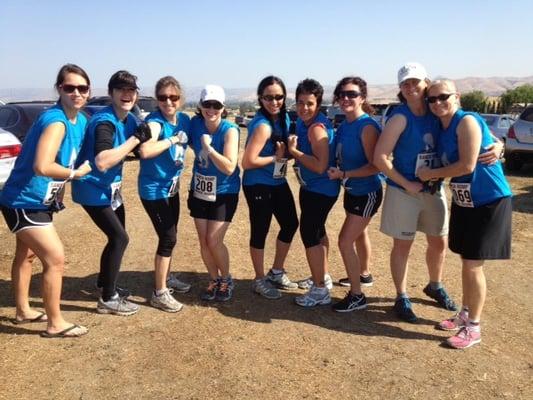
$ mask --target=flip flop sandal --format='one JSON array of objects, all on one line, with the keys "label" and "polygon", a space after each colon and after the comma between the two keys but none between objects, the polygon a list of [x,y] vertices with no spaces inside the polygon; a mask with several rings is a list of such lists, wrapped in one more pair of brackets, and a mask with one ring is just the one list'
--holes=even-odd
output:
[{"label": "flip flop sandal", "polygon": [[55,333],[50,333],[46,331],[40,332],[40,336],[44,338],[68,338],[79,337],[84,335],[89,332],[86,328],[80,333],[72,332],[76,329],[82,329],[81,325],[74,324],[73,325],[59,332]]},{"label": "flip flop sandal", "polygon": [[15,325],[20,325],[32,323],[47,322],[47,316],[45,312],[41,312],[39,315],[33,318],[27,318],[20,320],[19,320],[15,318],[10,321]]}]

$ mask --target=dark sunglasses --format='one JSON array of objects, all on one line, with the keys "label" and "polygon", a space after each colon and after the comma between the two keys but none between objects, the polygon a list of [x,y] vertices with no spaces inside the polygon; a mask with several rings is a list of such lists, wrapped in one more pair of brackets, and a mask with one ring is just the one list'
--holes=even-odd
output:
[{"label": "dark sunglasses", "polygon": [[76,85],[65,84],[60,86],[65,93],[70,94],[72,93],[77,89],[80,94],[87,94],[89,91],[90,87],[87,85],[80,85],[76,86]]},{"label": "dark sunglasses", "polygon": [[165,102],[169,99],[172,102],[176,102],[180,100],[181,96],[179,95],[168,95],[170,96],[164,95],[157,95],[157,100],[161,102]]},{"label": "dark sunglasses", "polygon": [[456,93],[443,93],[436,96],[428,96],[427,99],[428,103],[436,103],[437,101],[438,100],[443,102],[448,100],[450,96],[454,95]]},{"label": "dark sunglasses", "polygon": [[260,97],[265,101],[270,102],[274,101],[282,101],[285,97],[285,95],[264,95]]},{"label": "dark sunglasses", "polygon": [[207,109],[211,108],[217,110],[221,110],[224,106],[224,105],[217,101],[203,101],[205,102],[201,102],[201,104],[202,108]]},{"label": "dark sunglasses", "polygon": [[361,93],[357,91],[353,90],[350,90],[346,91],[340,91],[339,94],[339,99],[347,98],[350,99],[354,99],[362,95],[361,94]]}]

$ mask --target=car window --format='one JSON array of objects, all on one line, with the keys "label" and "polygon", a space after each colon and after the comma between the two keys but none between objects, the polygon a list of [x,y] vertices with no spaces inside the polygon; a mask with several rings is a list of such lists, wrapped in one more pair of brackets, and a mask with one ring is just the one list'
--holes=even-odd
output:
[{"label": "car window", "polygon": [[498,127],[501,128],[509,128],[510,126],[510,122],[508,118],[504,117],[500,119]]},{"label": "car window", "polygon": [[143,99],[139,99],[137,103],[138,105],[143,111],[148,112],[152,112],[156,110],[157,106],[157,102],[153,99],[149,99],[141,98]]},{"label": "car window", "polygon": [[5,128],[11,127],[15,125],[18,121],[20,117],[18,112],[17,110],[10,107],[3,107],[1,108],[0,109],[0,127]]},{"label": "car window", "polygon": [[520,119],[530,122],[533,122],[533,107],[529,107],[524,110],[520,117]]},{"label": "car window", "polygon": [[485,120],[487,124],[488,125],[492,126],[494,124],[496,117],[492,116],[489,116],[483,115],[483,117]]}]

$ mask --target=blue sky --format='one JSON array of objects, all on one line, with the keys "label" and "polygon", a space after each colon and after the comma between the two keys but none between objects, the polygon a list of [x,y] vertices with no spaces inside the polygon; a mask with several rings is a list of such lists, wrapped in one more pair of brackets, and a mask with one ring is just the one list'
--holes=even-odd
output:
[{"label": "blue sky", "polygon": [[330,86],[346,74],[359,74],[370,84],[395,83],[397,69],[406,61],[420,61],[432,76],[440,75],[452,78],[533,75],[533,2],[529,1],[378,1],[289,1],[173,1],[153,0],[144,2],[119,0],[68,1],[58,0],[2,0],[0,19],[2,34],[0,38],[0,88],[51,88],[59,66],[67,62],[77,63],[88,71],[94,87],[105,88],[110,75],[118,69],[127,69],[138,76],[141,87],[152,87],[157,79],[168,74],[173,75],[187,87],[216,83],[228,88],[255,87],[263,76],[273,73],[283,78],[288,86],[293,87],[303,78],[312,77]]}]

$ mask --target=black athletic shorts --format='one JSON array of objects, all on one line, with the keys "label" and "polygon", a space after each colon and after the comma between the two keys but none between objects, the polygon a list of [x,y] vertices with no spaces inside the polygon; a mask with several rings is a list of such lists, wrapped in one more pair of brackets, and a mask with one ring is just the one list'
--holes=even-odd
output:
[{"label": "black athletic shorts", "polygon": [[220,221],[231,222],[237,208],[238,200],[238,194],[217,194],[214,202],[207,201],[194,197],[193,191],[189,191],[188,201],[187,202],[191,217],[195,218]]},{"label": "black athletic shorts", "polygon": [[53,220],[53,212],[49,210],[15,209],[2,206],[2,212],[9,229],[10,229],[12,233],[16,233],[22,230],[33,228],[44,227],[51,225]]},{"label": "black athletic shorts", "polygon": [[352,195],[346,191],[344,193],[344,208],[348,213],[363,217],[364,218],[369,218],[376,214],[382,202],[383,196],[383,189],[378,190],[364,195]]},{"label": "black athletic shorts", "polygon": [[511,255],[512,211],[512,202],[511,197],[506,197],[489,204],[474,208],[462,207],[452,203],[449,231],[449,247],[452,252],[460,254],[462,258],[470,260],[510,259]]}]

